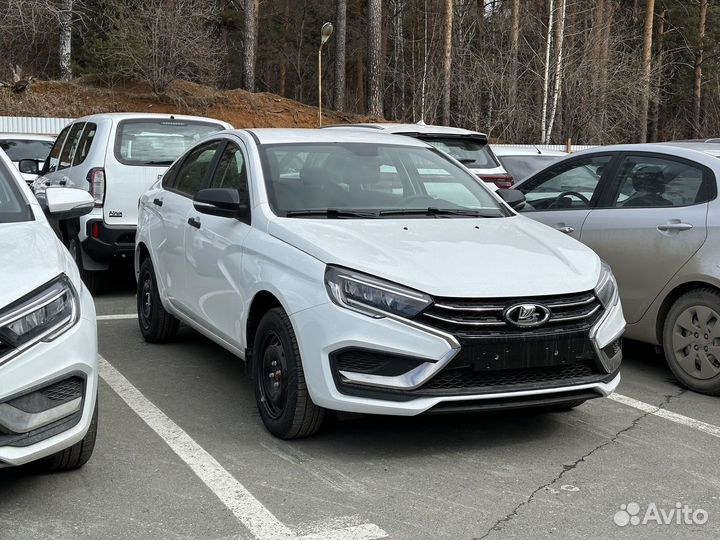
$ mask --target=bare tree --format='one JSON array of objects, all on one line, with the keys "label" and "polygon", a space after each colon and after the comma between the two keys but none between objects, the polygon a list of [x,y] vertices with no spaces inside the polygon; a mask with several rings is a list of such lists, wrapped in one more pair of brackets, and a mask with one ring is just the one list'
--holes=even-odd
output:
[{"label": "bare tree", "polygon": [[368,97],[367,95],[368,103],[367,107],[369,115],[383,117],[383,106],[382,75],[383,69],[381,55],[381,42],[382,4],[382,0],[368,0]]},{"label": "bare tree", "polygon": [[346,30],[347,0],[336,0],[336,14],[335,37],[336,48],[335,53],[335,71],[334,106],[337,111],[343,111],[345,108],[346,66]]},{"label": "bare tree", "polygon": [[547,136],[547,118],[548,100],[550,84],[550,63],[554,22],[555,4],[554,0],[549,0],[549,11],[546,38],[545,49],[544,75],[543,80],[543,97],[541,113],[541,140],[545,140]]},{"label": "bare tree", "polygon": [[646,0],[646,12],[644,36],[643,59],[643,90],[640,107],[640,127],[639,142],[647,142],[648,124],[648,114],[650,95],[652,56],[653,24],[654,20],[654,8],[655,0]]},{"label": "bare tree", "polygon": [[518,52],[520,28],[520,0],[512,0],[511,9],[511,32],[510,55],[510,82],[508,94],[508,107],[512,109],[515,105],[517,95],[518,71]]},{"label": "bare tree", "polygon": [[451,79],[452,73],[452,49],[453,27],[453,0],[445,0],[445,20],[443,56],[443,87],[442,110],[442,122],[446,125],[450,124]]},{"label": "bare tree", "polygon": [[560,0],[559,13],[556,38],[557,57],[555,63],[554,86],[553,90],[552,103],[549,115],[548,128],[543,141],[545,144],[549,144],[552,135],[557,106],[561,89],[562,76],[563,53],[566,4],[566,0]]},{"label": "bare tree", "polygon": [[69,81],[72,77],[71,53],[72,33],[73,5],[73,0],[63,0],[59,14],[59,23],[60,28],[59,37],[59,66],[61,79]]},{"label": "bare tree", "polygon": [[255,89],[255,70],[257,42],[257,0],[244,0],[244,37],[243,41],[244,45],[243,60],[244,88],[252,93]]},{"label": "bare tree", "polygon": [[707,12],[709,0],[700,0],[699,26],[698,31],[698,44],[697,51],[695,55],[693,105],[693,133],[695,137],[699,137],[701,133],[701,112],[702,90],[702,67],[704,58],[704,46],[706,27]]}]

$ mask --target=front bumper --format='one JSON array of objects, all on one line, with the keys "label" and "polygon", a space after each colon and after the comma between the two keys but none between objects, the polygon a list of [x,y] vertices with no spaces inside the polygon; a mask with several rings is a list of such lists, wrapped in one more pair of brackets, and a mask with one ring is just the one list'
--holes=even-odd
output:
[{"label": "front bumper", "polygon": [[[594,354],[595,369],[592,374],[578,371],[580,365],[559,383],[547,382],[547,374],[537,373],[535,384],[526,376],[532,369],[518,370],[523,376],[523,384],[486,385],[480,393],[449,387],[444,388],[441,382],[443,370],[460,351],[461,347],[452,335],[443,335],[434,328],[429,331],[416,324],[390,318],[374,319],[328,303],[295,313],[291,317],[297,336],[307,383],[312,399],[317,405],[330,409],[353,412],[398,415],[416,415],[432,409],[437,410],[451,403],[479,408],[504,408],[566,402],[606,396],[613,392],[620,382],[619,367],[621,353],[617,346],[613,347],[624,331],[625,323],[619,301],[594,324],[587,339]],[[340,369],[336,363],[338,352],[367,350],[406,362],[404,367],[393,372],[391,368],[384,377],[365,376],[360,368],[353,372]],[[606,353],[616,355],[610,360]]]},{"label": "front bumper", "polygon": [[[84,437],[91,423],[96,401],[98,381],[97,336],[95,310],[92,299],[86,288],[82,287],[79,293],[81,297],[81,318],[73,327],[51,342],[40,342],[0,366],[0,467],[21,465],[51,455],[75,444]],[[50,400],[55,400],[56,407],[49,408]]]}]

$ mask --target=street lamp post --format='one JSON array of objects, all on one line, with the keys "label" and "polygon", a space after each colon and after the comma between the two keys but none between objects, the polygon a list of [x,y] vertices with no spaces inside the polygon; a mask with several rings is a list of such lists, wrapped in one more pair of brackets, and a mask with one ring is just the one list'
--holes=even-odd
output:
[{"label": "street lamp post", "polygon": [[318,121],[319,127],[322,127],[322,49],[324,44],[325,44],[332,34],[334,29],[332,23],[326,21],[321,28],[321,40],[318,52]]}]

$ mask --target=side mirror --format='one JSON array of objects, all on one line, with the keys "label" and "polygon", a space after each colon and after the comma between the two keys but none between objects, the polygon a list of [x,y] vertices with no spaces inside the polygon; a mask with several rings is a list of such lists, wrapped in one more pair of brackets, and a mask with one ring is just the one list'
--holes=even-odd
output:
[{"label": "side mirror", "polygon": [[23,159],[19,161],[18,167],[21,173],[28,174],[39,174],[40,169],[39,167],[39,163],[37,160],[29,159]]},{"label": "side mirror", "polygon": [[223,188],[211,188],[198,191],[193,200],[193,206],[200,213],[222,217],[235,218],[246,222],[249,215],[249,209],[248,205],[240,201],[240,194],[237,189]]},{"label": "side mirror", "polygon": [[499,196],[513,209],[517,211],[521,210],[525,206],[526,202],[526,198],[524,194],[520,191],[516,189],[498,189],[495,193]]},{"label": "side mirror", "polygon": [[94,208],[95,202],[93,197],[87,191],[76,188],[59,187],[49,186],[38,198],[38,200],[45,211],[50,217],[56,220],[62,220],[80,217],[88,213]]}]

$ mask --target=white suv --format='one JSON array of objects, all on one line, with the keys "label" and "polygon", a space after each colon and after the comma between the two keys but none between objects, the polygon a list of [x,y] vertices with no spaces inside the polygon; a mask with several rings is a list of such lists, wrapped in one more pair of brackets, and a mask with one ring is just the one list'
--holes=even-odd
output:
[{"label": "white suv", "polygon": [[486,134],[461,128],[444,126],[428,125],[421,122],[415,124],[385,123],[347,124],[327,126],[323,129],[375,130],[376,132],[413,137],[424,141],[441,150],[459,161],[492,189],[503,189],[510,188],[515,181],[498,159],[490,145]]},{"label": "white suv", "polygon": [[90,211],[93,205],[93,198],[83,190],[58,187],[47,188],[35,198],[7,156],[0,149],[0,467],[21,465],[33,461],[44,470],[72,469],[82,466],[93,453],[97,428],[97,393],[98,373],[96,317],[93,300],[80,278],[76,265],[49,225],[42,208],[55,217],[75,217]]},{"label": "white suv", "polygon": [[254,379],[259,413],[268,430],[287,439],[315,433],[329,410],[414,416],[422,412],[545,405],[564,408],[611,393],[620,381],[621,337],[625,325],[612,273],[591,250],[563,234],[517,214],[500,197],[519,207],[523,200],[515,190],[499,190],[497,196],[452,158],[422,141],[407,137],[336,130],[257,129],[219,133],[204,140],[175,162],[162,179],[141,197],[135,259],[140,330],[148,342],[172,340],[180,320],[244,359]]},{"label": "white suv", "polygon": [[137,219],[137,209],[139,196],[161,176],[170,164],[182,153],[208,134],[233,127],[226,123],[209,118],[163,114],[112,113],[92,115],[75,120],[60,133],[35,184],[52,184],[78,187],[89,191],[95,199],[95,210],[79,219],[63,220],[57,225],[62,239],[77,262],[83,279],[92,292],[96,289],[98,272],[106,270],[114,259],[132,256]]}]

